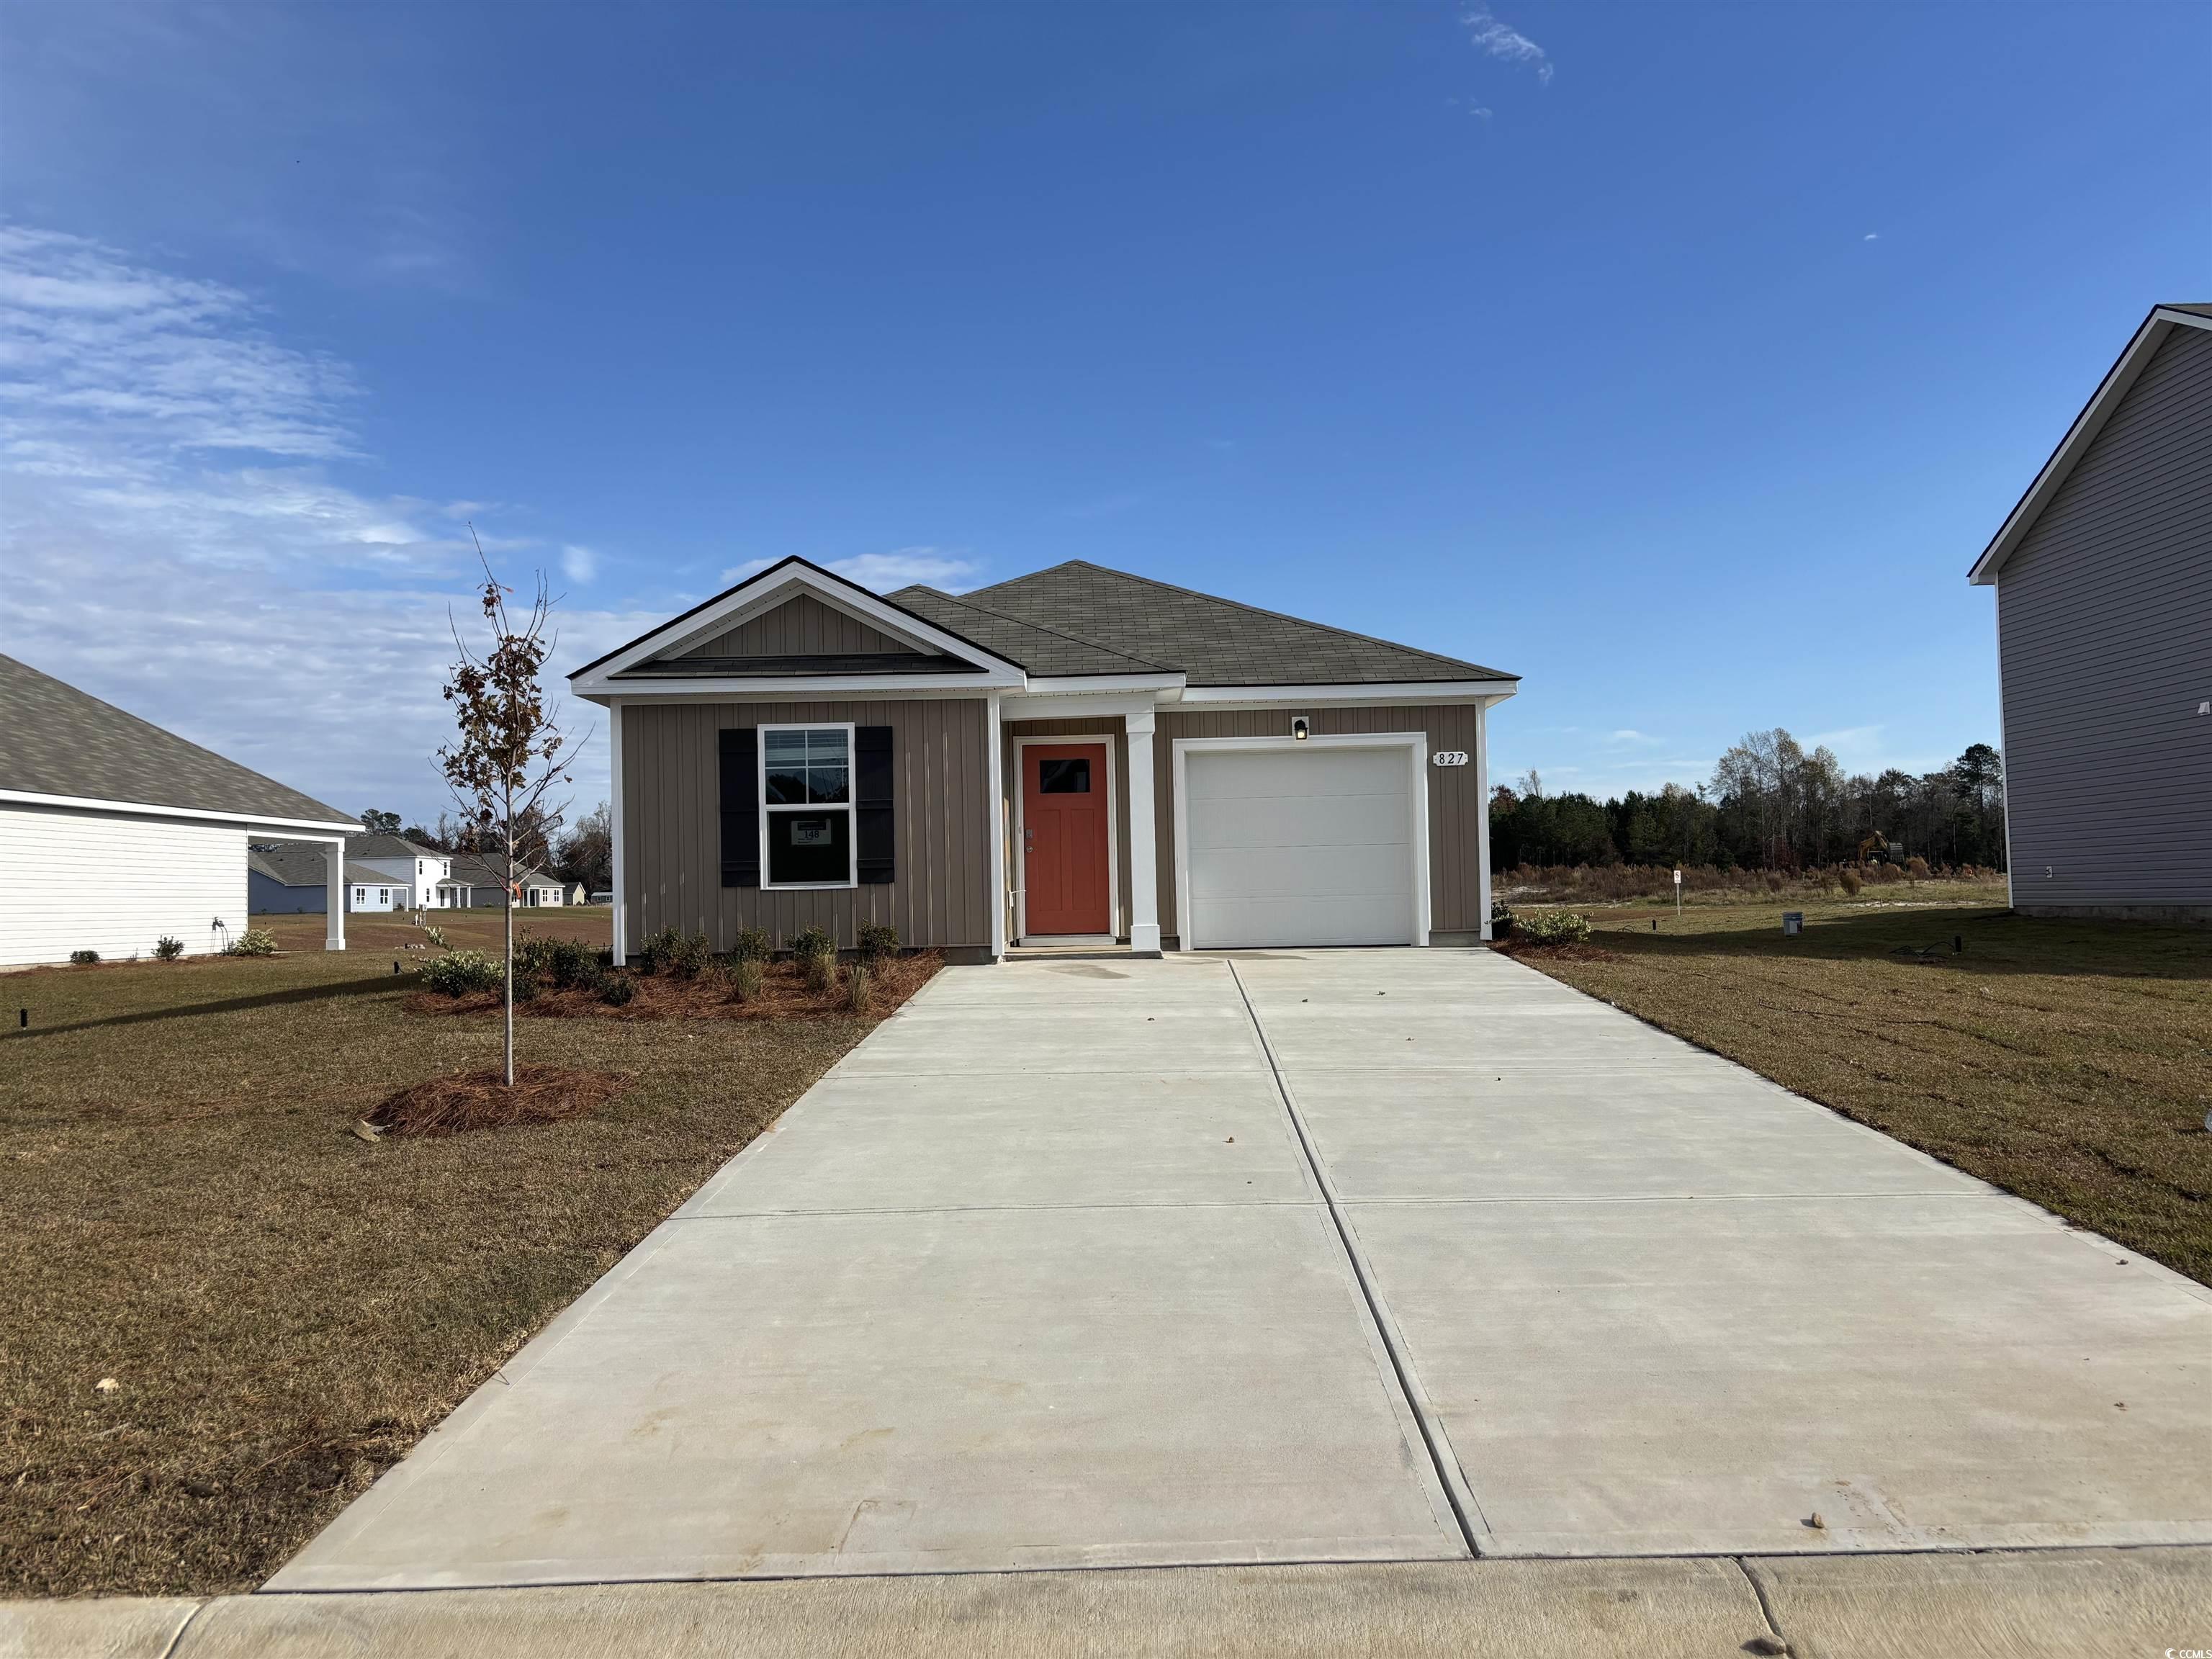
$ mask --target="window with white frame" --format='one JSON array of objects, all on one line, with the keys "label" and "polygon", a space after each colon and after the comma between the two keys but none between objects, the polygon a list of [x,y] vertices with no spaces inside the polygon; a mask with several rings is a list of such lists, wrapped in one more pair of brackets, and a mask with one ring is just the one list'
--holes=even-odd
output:
[{"label": "window with white frame", "polygon": [[769,887],[847,887],[858,883],[851,780],[854,727],[850,725],[760,727],[762,839],[764,856],[763,884]]}]

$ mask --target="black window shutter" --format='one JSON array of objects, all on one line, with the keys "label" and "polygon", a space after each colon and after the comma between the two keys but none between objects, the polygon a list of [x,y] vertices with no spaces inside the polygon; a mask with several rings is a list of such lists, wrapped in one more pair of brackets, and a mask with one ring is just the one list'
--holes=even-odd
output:
[{"label": "black window shutter", "polygon": [[759,777],[757,729],[747,727],[720,731],[720,825],[722,886],[757,888],[761,884],[761,848],[759,828]]},{"label": "black window shutter", "polygon": [[893,727],[862,726],[854,730],[854,797],[856,811],[858,880],[865,885],[893,883],[896,872],[894,803]]}]

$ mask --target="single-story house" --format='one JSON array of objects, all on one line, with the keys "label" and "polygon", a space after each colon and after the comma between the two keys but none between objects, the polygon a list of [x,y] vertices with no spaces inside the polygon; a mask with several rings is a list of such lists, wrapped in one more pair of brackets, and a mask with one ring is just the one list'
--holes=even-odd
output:
[{"label": "single-story house", "polygon": [[1995,587],[2008,869],[2013,907],[2029,915],[2212,921],[2212,304],[2156,306],[1971,570],[1970,581]]},{"label": "single-story house", "polygon": [[1025,945],[1163,949],[1479,942],[1489,929],[1486,711],[1519,688],[1515,675],[1078,561],[957,597],[922,586],[882,595],[799,558],[787,558],[574,672],[571,690],[610,710],[616,953],[665,925],[702,933],[721,951],[748,925],[784,938],[818,926],[849,946],[862,923],[889,923],[906,945],[941,948],[951,960],[994,960]]},{"label": "single-story house", "polygon": [[[506,880],[501,866],[494,860],[470,854],[455,854],[450,860],[447,877],[440,883],[440,903],[461,908],[498,908],[503,904]],[[525,866],[517,878],[515,903],[528,908],[561,907],[566,900],[566,890],[561,881]]]},{"label": "single-story house", "polygon": [[[191,955],[217,950],[245,927],[249,912],[247,843],[276,841],[317,843],[327,894],[343,886],[343,838],[361,827],[338,811],[3,654],[0,658],[0,965],[64,962],[78,949],[111,958],[149,955],[161,937],[176,938]],[[343,905],[333,905],[325,932],[327,949],[343,949]]]}]

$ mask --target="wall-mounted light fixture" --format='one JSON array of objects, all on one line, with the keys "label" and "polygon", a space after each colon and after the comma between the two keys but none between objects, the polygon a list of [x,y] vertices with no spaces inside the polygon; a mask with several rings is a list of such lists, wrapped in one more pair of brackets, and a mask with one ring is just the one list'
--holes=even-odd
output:
[{"label": "wall-mounted light fixture", "polygon": [[1295,740],[1304,741],[1310,738],[1311,732],[1310,722],[1307,717],[1294,717],[1291,724],[1291,734]]}]

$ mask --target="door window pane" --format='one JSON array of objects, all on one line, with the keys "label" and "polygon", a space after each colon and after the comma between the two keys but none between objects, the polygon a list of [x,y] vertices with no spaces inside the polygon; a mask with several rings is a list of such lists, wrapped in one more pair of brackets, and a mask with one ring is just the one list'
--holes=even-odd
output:
[{"label": "door window pane", "polygon": [[1091,793],[1091,763],[1087,757],[1044,758],[1040,761],[1039,793],[1043,794],[1060,793],[1083,794]]},{"label": "door window pane", "polygon": [[778,811],[767,814],[769,880],[771,884],[846,883],[851,879],[849,811],[836,811],[825,812]]}]

